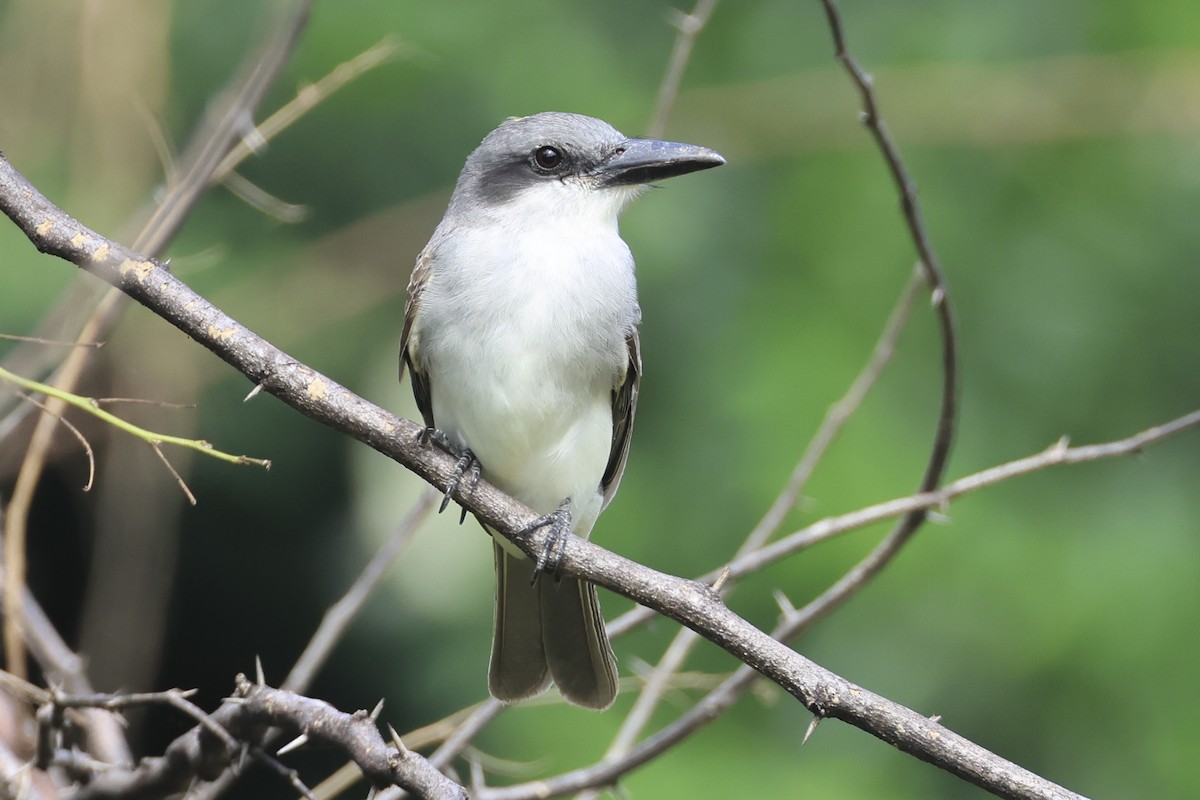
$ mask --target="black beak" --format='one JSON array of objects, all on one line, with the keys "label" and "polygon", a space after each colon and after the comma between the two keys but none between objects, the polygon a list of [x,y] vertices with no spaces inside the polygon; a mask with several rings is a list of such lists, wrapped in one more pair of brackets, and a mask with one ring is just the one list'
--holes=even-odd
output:
[{"label": "black beak", "polygon": [[642,139],[630,139],[617,149],[612,157],[599,167],[597,174],[602,184],[607,186],[643,184],[718,166],[726,163],[722,156],[709,148],[680,143]]}]

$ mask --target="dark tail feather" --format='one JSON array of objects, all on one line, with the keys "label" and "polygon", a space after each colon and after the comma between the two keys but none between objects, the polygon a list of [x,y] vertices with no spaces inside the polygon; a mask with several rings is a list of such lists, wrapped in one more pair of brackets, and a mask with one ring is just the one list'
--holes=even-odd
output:
[{"label": "dark tail feather", "polygon": [[532,563],[508,554],[499,544],[495,544],[496,588],[495,628],[489,674],[489,687],[492,695],[502,701],[513,702],[531,697],[545,690],[552,678],[566,700],[585,709],[604,710],[614,702],[618,688],[615,658],[606,635],[595,589],[591,584],[566,577],[557,582],[550,576],[541,576],[535,585],[531,586]]},{"label": "dark tail feather", "polygon": [[507,553],[499,544],[494,544],[496,576],[496,594],[494,636],[489,673],[489,688],[492,695],[501,701],[514,702],[534,696],[547,688],[550,678],[543,646],[543,630],[538,589],[530,584],[532,572],[528,561],[521,561]]},{"label": "dark tail feather", "polygon": [[591,584],[564,577],[557,582],[544,575],[539,581],[544,655],[550,674],[563,696],[572,704],[595,710],[607,709],[614,701],[618,690],[617,672],[615,658],[606,634],[595,588]]}]

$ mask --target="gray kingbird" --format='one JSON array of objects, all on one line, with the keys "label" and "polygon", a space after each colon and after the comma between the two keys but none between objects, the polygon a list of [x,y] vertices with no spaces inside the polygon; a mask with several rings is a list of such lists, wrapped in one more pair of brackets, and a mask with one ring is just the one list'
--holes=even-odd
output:
[{"label": "gray kingbird", "polygon": [[[640,320],[633,257],[618,231],[618,214],[653,181],[721,165],[725,160],[713,150],[687,144],[628,138],[603,121],[581,115],[549,112],[503,121],[467,158],[442,221],[419,256],[409,284],[401,347],[401,372],[409,368],[416,402],[427,426],[476,461],[486,480],[543,515],[568,511],[574,533],[585,538],[616,491],[626,463],[641,371],[637,325]],[[497,584],[489,688],[496,699],[513,702],[541,693],[552,679],[569,702],[591,709],[607,709],[617,695],[617,669],[593,585],[570,578],[533,581],[535,565],[507,540],[493,532]]]}]

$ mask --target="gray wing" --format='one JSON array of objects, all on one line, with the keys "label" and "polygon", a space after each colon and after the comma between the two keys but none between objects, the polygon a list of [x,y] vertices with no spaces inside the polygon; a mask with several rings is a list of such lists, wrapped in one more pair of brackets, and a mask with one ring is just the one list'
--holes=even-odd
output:
[{"label": "gray wing", "polygon": [[613,420],[613,432],[609,459],[600,484],[604,507],[610,502],[617,490],[626,465],[629,449],[642,369],[638,332],[634,329],[626,339],[629,360],[624,374],[614,387],[612,398]]},{"label": "gray wing", "polygon": [[420,298],[429,277],[433,260],[428,246],[418,257],[408,285],[404,324],[402,330],[400,345],[399,377],[402,382],[406,365],[410,373],[416,403],[425,423],[429,427],[434,427],[430,387],[427,375],[421,362],[419,350],[419,337],[412,337],[412,328],[420,307]]}]

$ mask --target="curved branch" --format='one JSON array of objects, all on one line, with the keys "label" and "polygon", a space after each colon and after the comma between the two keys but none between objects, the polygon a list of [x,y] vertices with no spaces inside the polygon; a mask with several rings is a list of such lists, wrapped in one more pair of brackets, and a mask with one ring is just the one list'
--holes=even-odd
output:
[{"label": "curved branch", "polygon": [[[953,310],[949,301],[948,288],[940,263],[924,224],[913,181],[904,165],[897,146],[881,116],[871,80],[849,53],[839,12],[834,0],[822,0],[832,36],[836,58],[843,66],[859,93],[862,106],[862,120],[874,138],[896,185],[904,218],[919,259],[919,263],[931,290],[931,303],[936,311],[942,347],[942,385],[940,407],[932,447],[918,492],[931,492],[936,489],[946,469],[953,440],[957,413],[958,369],[957,343]],[[814,617],[821,616],[838,607],[880,572],[900,551],[927,519],[927,508],[916,508],[907,513],[877,546],[845,575],[806,606]]]}]

